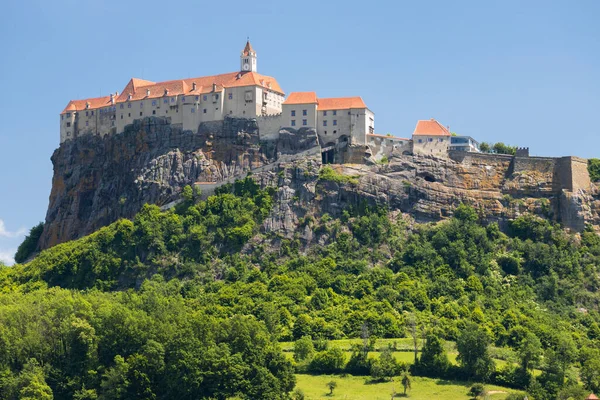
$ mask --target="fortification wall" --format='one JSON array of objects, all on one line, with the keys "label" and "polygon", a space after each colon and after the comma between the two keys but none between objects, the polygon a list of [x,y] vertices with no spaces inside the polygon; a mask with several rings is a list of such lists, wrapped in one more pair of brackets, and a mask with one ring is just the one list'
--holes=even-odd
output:
[{"label": "fortification wall", "polygon": [[397,138],[377,135],[373,135],[367,134],[367,144],[371,150],[373,156],[376,160],[380,160],[384,156],[389,158],[393,152],[399,152],[399,154],[412,154],[412,142],[409,140],[405,140]]},{"label": "fortification wall", "polygon": [[282,114],[278,114],[274,115],[262,116],[256,118],[256,122],[257,122],[260,140],[277,140],[279,137],[279,132],[281,128],[283,121]]}]

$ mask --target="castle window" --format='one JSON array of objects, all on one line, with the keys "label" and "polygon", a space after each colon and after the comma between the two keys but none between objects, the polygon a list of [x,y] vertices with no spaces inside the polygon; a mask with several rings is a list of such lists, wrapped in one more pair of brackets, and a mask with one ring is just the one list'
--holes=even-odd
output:
[{"label": "castle window", "polygon": [[122,104],[120,104],[120,109],[124,109],[124,105]]},{"label": "castle window", "polygon": [[418,143],[422,143],[422,139],[418,139]]},{"label": "castle window", "polygon": [[181,98],[182,103],[183,102],[185,101],[185,97],[183,95]]},{"label": "castle window", "polygon": [[337,130],[334,130],[333,133],[336,134],[337,132]]},{"label": "castle window", "polygon": [[203,113],[206,114],[207,113],[207,109],[203,109]]},{"label": "castle window", "polygon": [[296,115],[295,110],[291,110],[291,116],[295,116]]},{"label": "castle window", "polygon": [[85,115],[88,116],[88,111],[86,111]]},{"label": "castle window", "polygon": [[327,131],[324,131],[324,134],[327,134]]},{"label": "castle window", "polygon": [[128,117],[131,117],[131,113],[128,113]]},{"label": "castle window", "polygon": [[71,126],[71,123],[69,122],[67,122],[66,126],[69,127]]},{"label": "castle window", "polygon": [[143,102],[140,102],[140,108],[143,108]]},{"label": "castle window", "polygon": [[199,101],[199,96],[195,96],[195,100],[198,101]]},{"label": "castle window", "polygon": [[143,116],[143,112],[140,112],[140,116]]},{"label": "castle window", "polygon": [[123,114],[121,114],[120,118],[123,119]]},{"label": "castle window", "polygon": [[152,106],[156,106],[157,104],[156,100],[153,100],[152,102]]},{"label": "castle window", "polygon": [[70,132],[67,132],[67,136],[70,136]]},{"label": "castle window", "polygon": [[152,114],[155,115],[156,114],[156,110],[152,110]]},{"label": "castle window", "polygon": [[337,111],[335,109],[333,112],[334,117],[335,116],[337,115]]},{"label": "castle window", "polygon": [[164,104],[168,104],[169,100],[168,102],[168,99],[164,99],[163,102]]},{"label": "castle window", "polygon": [[204,95],[203,97],[203,101],[207,101],[207,95]]},{"label": "castle window", "polygon": [[233,94],[231,93],[228,94],[228,99],[231,100],[232,100],[233,96]]},{"label": "castle window", "polygon": [[67,117],[68,119],[71,115],[71,113],[67,113]]},{"label": "castle window", "polygon": [[291,126],[296,126],[296,121],[295,120],[291,120]]},{"label": "castle window", "polygon": [[89,126],[89,122],[87,120],[86,123],[86,127]]},{"label": "castle window", "polygon": [[307,121],[308,120],[304,119],[303,118],[302,123],[305,127],[307,125]]},{"label": "castle window", "polygon": [[128,108],[131,108],[131,103],[128,103]]},{"label": "castle window", "polygon": [[323,126],[327,126],[327,120],[324,120],[323,122]]},{"label": "castle window", "polygon": [[307,116],[307,110],[303,110],[303,116]]},{"label": "castle window", "polygon": [[333,124],[334,126],[337,125],[337,120],[333,120]]},{"label": "castle window", "polygon": [[111,127],[112,125],[114,128],[115,124],[115,121],[112,121],[111,123]]},{"label": "castle window", "polygon": [[351,115],[351,113],[352,112],[348,111],[348,115]]},{"label": "castle window", "polygon": [[175,102],[175,98],[171,98],[171,103],[174,103]]},{"label": "castle window", "polygon": [[61,115],[61,120],[64,120],[64,115]]},{"label": "castle window", "polygon": [[441,138],[440,137],[439,142],[443,142],[444,140],[445,139]]},{"label": "castle window", "polygon": [[433,142],[433,138],[428,138],[429,143],[430,142]]},{"label": "castle window", "polygon": [[327,111],[323,111],[323,116],[327,116]]},{"label": "castle window", "polygon": [[195,108],[192,107],[191,109],[191,113],[195,113]]}]

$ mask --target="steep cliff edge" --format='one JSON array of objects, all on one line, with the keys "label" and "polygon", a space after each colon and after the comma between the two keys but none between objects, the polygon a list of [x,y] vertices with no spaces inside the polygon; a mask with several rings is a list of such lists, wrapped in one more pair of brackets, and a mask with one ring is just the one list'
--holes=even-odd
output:
[{"label": "steep cliff edge", "polygon": [[164,205],[178,198],[184,186],[200,182],[221,182],[229,178],[242,177],[250,170],[273,163],[281,156],[301,153],[312,148],[314,154],[319,153],[315,131],[307,129],[282,133],[277,141],[260,141],[255,121],[242,119],[230,119],[220,122],[202,124],[197,133],[182,130],[169,124],[165,118],[146,118],[126,127],[123,133],[105,137],[87,135],[65,142],[53,154],[54,175],[44,231],[37,246],[42,249],[83,236],[120,218],[132,218],[144,203]]},{"label": "steep cliff edge", "polygon": [[319,176],[321,155],[315,131],[309,129],[283,130],[263,141],[254,120],[236,119],[202,124],[197,133],[183,131],[160,118],[148,118],[127,127],[124,133],[106,137],[84,136],[65,142],[53,154],[54,175],[45,227],[38,247],[42,249],[88,234],[120,218],[132,218],[144,203],[164,205],[178,199],[184,186],[196,184],[207,194],[220,184],[245,176],[250,170],[261,184],[279,187],[274,210],[262,229],[287,237],[299,237],[310,243],[312,236],[309,226],[298,223],[308,215],[339,214],[344,208],[361,204],[385,204],[391,209],[410,214],[417,222],[436,221],[451,216],[455,207],[461,203],[472,204],[485,220],[502,222],[527,212],[562,223],[567,228],[580,231],[588,224],[600,226],[600,201],[597,187],[589,182],[584,160],[568,157],[558,159],[460,153],[451,153],[449,158],[393,153],[387,164],[355,164],[333,165],[336,173],[353,179],[333,180]]}]

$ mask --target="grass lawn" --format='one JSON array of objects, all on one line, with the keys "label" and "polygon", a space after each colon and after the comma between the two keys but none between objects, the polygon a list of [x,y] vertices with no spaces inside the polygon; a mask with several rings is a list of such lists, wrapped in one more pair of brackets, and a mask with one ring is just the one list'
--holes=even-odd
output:
[{"label": "grass lawn", "polygon": [[[392,390],[397,393],[396,398],[402,398],[403,388],[398,377],[394,382],[374,383],[366,383],[365,377],[346,376],[342,377],[335,375],[314,375],[298,374],[297,379],[297,387],[303,391],[307,400],[326,399],[361,400],[391,400]],[[412,388],[409,392],[408,399],[421,400],[442,399],[447,400],[470,399],[467,395],[470,385],[466,383],[454,382],[418,377],[412,377]],[[509,393],[518,392],[514,390],[491,385],[487,385],[486,389],[492,392],[489,399],[496,400],[503,400]],[[325,384],[333,380],[337,383],[337,387],[334,391],[333,396],[328,396],[329,390]]]}]

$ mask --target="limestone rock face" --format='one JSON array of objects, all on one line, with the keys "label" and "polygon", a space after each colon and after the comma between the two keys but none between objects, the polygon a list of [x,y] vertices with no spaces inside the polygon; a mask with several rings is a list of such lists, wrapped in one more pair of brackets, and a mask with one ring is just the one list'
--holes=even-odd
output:
[{"label": "limestone rock face", "polygon": [[256,120],[236,119],[201,124],[197,132],[183,131],[162,118],[148,118],[127,127],[123,133],[106,137],[84,136],[65,142],[53,153],[54,177],[44,232],[37,247],[43,249],[90,233],[121,218],[132,218],[145,203],[166,205],[178,199],[184,186],[198,184],[206,195],[218,185],[245,177],[249,170],[261,185],[278,187],[272,214],[265,220],[262,230],[274,237],[312,241],[314,236],[309,223],[310,216],[328,213],[337,217],[346,207],[364,204],[385,205],[393,212],[409,214],[417,222],[437,221],[450,217],[459,204],[466,203],[475,207],[483,219],[503,223],[524,213],[532,213],[559,223],[575,231],[582,231],[587,223],[600,227],[600,190],[589,182],[584,160],[567,157],[559,159],[459,153],[442,158],[424,155],[405,155],[394,152],[386,165],[364,162],[368,155],[361,146],[342,156],[348,163],[331,166],[340,174],[353,177],[346,184],[320,179],[321,149],[314,129],[282,130],[275,136],[271,131],[266,137],[277,139],[262,140]]},{"label": "limestone rock face", "polygon": [[[86,135],[64,143],[53,153],[54,176],[44,231],[38,247],[42,249],[86,235],[121,218],[132,218],[145,203],[164,205],[177,199],[184,186],[200,182],[220,182],[238,177],[243,178],[248,171],[274,163],[283,155],[301,154],[312,149],[312,154],[319,154],[315,159],[321,160],[315,131],[308,129],[291,132],[282,132],[281,140],[261,142],[255,121],[247,119],[226,119],[222,121],[202,124],[196,133],[185,131],[171,125],[165,118],[146,118],[126,127],[123,133],[105,137]],[[288,219],[289,226],[295,219]]]}]

